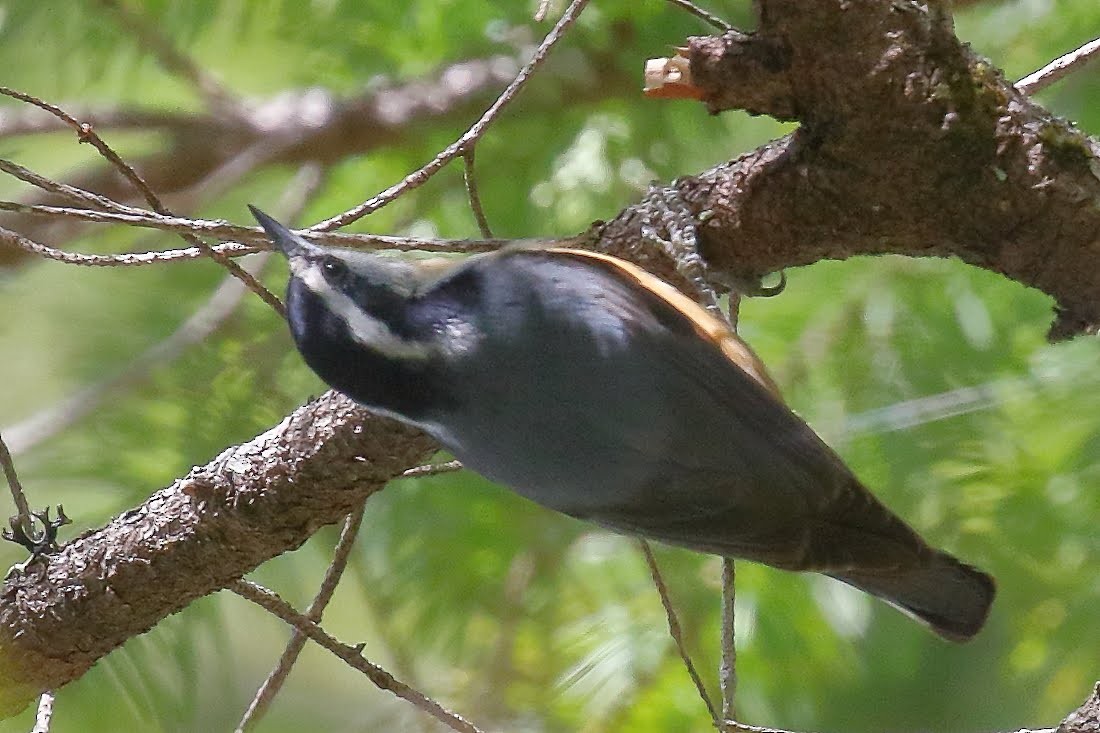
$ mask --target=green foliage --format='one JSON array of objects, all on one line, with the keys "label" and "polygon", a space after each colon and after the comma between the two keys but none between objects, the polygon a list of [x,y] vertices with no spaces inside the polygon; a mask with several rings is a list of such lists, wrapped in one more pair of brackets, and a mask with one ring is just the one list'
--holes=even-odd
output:
[{"label": "green foliage", "polygon": [[[1096,342],[1045,345],[1051,303],[1035,292],[956,262],[877,258],[825,263],[794,271],[782,297],[744,303],[741,331],[771,366],[793,406],[823,434],[877,493],[938,544],[993,572],[1001,589],[988,629],[967,646],[945,645],[888,608],[831,580],[796,576],[744,563],[738,565],[739,707],[746,721],[792,728],[855,731],[1012,729],[1029,724],[1050,725],[1079,703],[1098,675],[1100,584],[1100,397]],[[395,673],[489,729],[540,731],[702,731],[709,721],[666,632],[664,614],[635,543],[541,509],[472,475],[459,474],[396,483],[371,499],[348,577],[325,616],[325,627]],[[34,505],[63,502],[80,529],[96,526],[217,453],[266,429],[322,387],[292,352],[284,325],[252,297],[215,335],[125,387],[88,417],[17,461]],[[534,2],[239,2],[149,0],[129,3],[234,91],[251,98],[314,85],[353,95],[382,75],[395,84],[464,59],[513,54],[545,30],[529,20]],[[481,195],[497,235],[569,235],[633,202],[651,179],[668,180],[737,155],[788,130],[774,121],[613,94],[580,101],[554,98],[559,87],[536,79],[478,148]],[[95,381],[124,371],[137,356],[172,333],[209,295],[223,275],[208,262],[101,271],[38,262],[0,278],[1,327],[0,428],[18,421]],[[283,646],[286,628],[238,598],[222,594],[198,602],[127,645],[59,694],[53,731],[231,729]],[[191,111],[200,109],[193,89],[161,68],[97,3],[0,3],[0,82],[57,101]],[[334,659],[310,646],[260,730],[436,730],[421,714],[377,691]],[[592,79],[609,72],[639,78],[643,62],[705,28],[664,3],[594,3],[545,72]],[[1100,21],[1096,0],[1056,3],[986,2],[959,16],[958,33],[1015,77],[1087,40]],[[401,144],[339,162],[302,217],[313,221],[361,201],[429,159],[463,130],[476,112],[458,124],[422,123]],[[657,547],[691,649],[711,690],[716,686],[719,563],[713,558]],[[476,231],[456,168],[356,227],[381,232],[473,236]],[[312,596],[336,539],[327,529],[302,549],[260,568],[257,578],[302,607]],[[4,140],[0,154],[48,173],[79,169],[94,158],[69,135]],[[188,213],[246,222],[245,202],[276,202],[292,171],[268,169]],[[1100,74],[1080,74],[1045,94],[1045,101],[1088,131],[1100,132]],[[114,228],[93,230],[73,247],[98,252],[178,246],[171,238]],[[106,132],[125,156],[138,156],[163,143],[159,135]],[[29,730],[30,713],[0,724],[0,731]],[[748,24],[748,3],[738,3],[727,17]],[[278,288],[286,273],[275,264],[264,279]],[[17,548],[3,546],[0,561],[20,561]],[[23,189],[3,179],[5,197]]]}]

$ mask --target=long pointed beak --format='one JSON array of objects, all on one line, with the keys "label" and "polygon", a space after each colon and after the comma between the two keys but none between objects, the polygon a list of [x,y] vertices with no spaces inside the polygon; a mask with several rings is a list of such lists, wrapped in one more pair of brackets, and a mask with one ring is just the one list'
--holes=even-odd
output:
[{"label": "long pointed beak", "polygon": [[316,249],[316,246],[308,242],[256,207],[248,204],[248,207],[257,221],[265,231],[277,249],[283,253],[288,259],[305,254],[309,251]]}]

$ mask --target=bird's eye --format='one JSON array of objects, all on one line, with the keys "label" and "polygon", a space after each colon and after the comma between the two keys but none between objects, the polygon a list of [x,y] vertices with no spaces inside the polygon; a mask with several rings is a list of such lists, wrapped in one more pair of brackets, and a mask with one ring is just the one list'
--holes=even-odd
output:
[{"label": "bird's eye", "polygon": [[347,272],[347,265],[342,261],[333,257],[329,257],[324,260],[322,265],[327,279],[334,282],[338,282],[343,279]]}]

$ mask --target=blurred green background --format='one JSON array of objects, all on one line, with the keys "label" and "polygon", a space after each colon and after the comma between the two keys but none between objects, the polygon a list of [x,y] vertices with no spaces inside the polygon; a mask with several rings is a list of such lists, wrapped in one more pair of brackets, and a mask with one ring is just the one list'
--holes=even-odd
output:
[{"label": "blurred green background", "polygon": [[[1052,346],[1043,342],[1052,307],[1044,295],[957,262],[878,258],[823,263],[792,271],[783,296],[744,304],[741,331],[769,364],[793,406],[831,442],[875,491],[937,544],[994,573],[1000,589],[988,628],[967,646],[946,645],[890,609],[828,579],[793,575],[743,563],[738,566],[739,699],[746,722],[807,730],[976,731],[1051,726],[1082,701],[1100,674],[1100,349],[1088,339]],[[697,731],[710,722],[673,648],[656,593],[634,543],[539,508],[475,476],[456,474],[395,484],[371,499],[350,571],[324,621],[332,634],[487,729],[517,731]],[[477,149],[481,191],[490,222],[501,237],[572,234],[636,200],[646,183],[692,173],[742,153],[790,129],[770,120],[732,113],[710,118],[698,104],[649,101],[637,94],[644,61],[707,29],[695,19],[659,1],[605,0],[592,3],[545,73],[593,83],[585,100],[562,99],[539,76]],[[293,354],[285,325],[251,296],[216,332],[59,435],[16,457],[32,506],[63,503],[79,531],[101,524],[229,445],[251,438],[323,388]],[[461,60],[522,52],[548,28],[531,20],[535,2],[454,0],[417,2],[148,0],[127,3],[243,98],[261,100],[284,90],[318,87],[351,96],[385,74],[396,85]],[[169,334],[209,297],[223,273],[209,261],[107,271],[36,261],[0,274],[0,431],[125,367]],[[237,596],[222,594],[199,601],[108,657],[57,696],[53,732],[231,730],[286,642],[287,628]],[[162,68],[97,2],[0,1],[0,82],[54,102],[184,112],[202,109],[193,88]],[[308,647],[259,731],[434,731],[442,728],[315,647]],[[959,10],[958,34],[1016,79],[1100,33],[1100,5],[1093,0],[988,1]],[[301,218],[308,223],[351,207],[428,160],[473,121],[476,114],[421,122],[396,145],[337,163]],[[711,687],[716,687],[719,561],[687,551],[657,548],[693,652]],[[477,236],[456,167],[394,206],[353,227],[374,232]],[[316,589],[337,533],[329,527],[301,549],[261,567],[253,576],[303,608]],[[257,169],[228,190],[181,213],[248,223],[246,202],[272,207],[295,170],[275,166]],[[0,138],[0,156],[59,177],[94,162],[93,151],[60,134]],[[1100,64],[1043,93],[1042,102],[1094,134],[1100,132]],[[180,246],[172,237],[101,226],[65,247],[93,253]],[[164,144],[157,134],[105,129],[100,132],[126,156],[137,160]],[[747,1],[713,7],[736,25],[752,26]],[[30,730],[34,708],[0,725],[0,732]],[[0,198],[25,196],[23,183],[3,177]],[[598,89],[603,75],[627,75],[632,87]],[[286,270],[275,263],[264,279],[281,292]],[[3,544],[0,565],[24,559],[19,547]],[[21,109],[3,98],[0,113]]]}]

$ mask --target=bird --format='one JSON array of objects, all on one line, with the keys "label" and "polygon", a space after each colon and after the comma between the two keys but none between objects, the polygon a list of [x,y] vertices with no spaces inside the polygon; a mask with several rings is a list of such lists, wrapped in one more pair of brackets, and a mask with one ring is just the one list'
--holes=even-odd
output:
[{"label": "bird", "polygon": [[874,496],[812,428],[788,407],[758,356],[723,322],[670,285],[632,263],[597,251],[517,244],[466,258],[409,259],[311,243],[251,205],[254,217],[289,264],[287,311],[291,336],[306,364],[328,385],[371,410],[423,429],[470,469],[550,509],[624,533],[716,555],[758,562],[778,569],[822,573],[879,598],[950,641],[967,641],[983,627],[996,591],[993,577],[932,546]]}]

